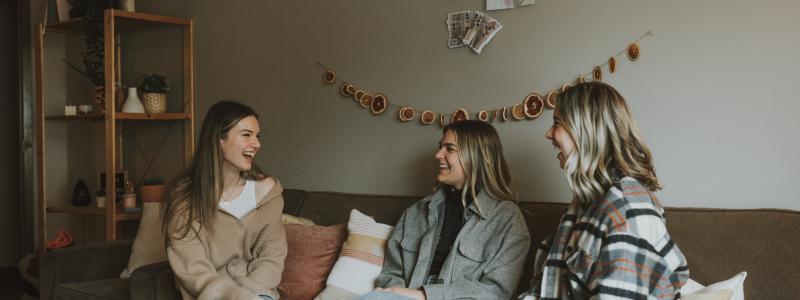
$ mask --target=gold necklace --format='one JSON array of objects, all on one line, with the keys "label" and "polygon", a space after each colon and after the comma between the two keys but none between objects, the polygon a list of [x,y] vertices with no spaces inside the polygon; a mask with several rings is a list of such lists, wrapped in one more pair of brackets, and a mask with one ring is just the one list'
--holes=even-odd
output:
[{"label": "gold necklace", "polygon": [[227,193],[223,190],[222,197],[222,202],[229,202],[235,199],[230,199],[230,197],[232,197],[233,192],[237,190],[239,185],[242,180],[242,176],[238,176],[236,183],[234,184],[232,189]]}]

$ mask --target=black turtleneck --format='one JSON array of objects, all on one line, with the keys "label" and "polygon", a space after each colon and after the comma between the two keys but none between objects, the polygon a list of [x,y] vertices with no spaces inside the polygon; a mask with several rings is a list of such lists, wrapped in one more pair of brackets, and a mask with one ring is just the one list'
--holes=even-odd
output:
[{"label": "black turtleneck", "polygon": [[444,205],[444,218],[439,240],[428,275],[439,275],[441,268],[449,253],[459,232],[464,224],[465,218],[464,209],[468,207],[473,200],[471,193],[467,192],[465,205],[462,205],[461,198],[462,190],[457,190],[449,186],[444,188],[446,199]]}]

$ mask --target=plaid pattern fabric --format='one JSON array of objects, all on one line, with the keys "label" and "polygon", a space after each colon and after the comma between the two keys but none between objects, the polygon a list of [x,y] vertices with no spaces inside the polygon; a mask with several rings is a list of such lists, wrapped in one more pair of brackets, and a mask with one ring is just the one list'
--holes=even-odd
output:
[{"label": "plaid pattern fabric", "polygon": [[576,199],[571,203],[555,233],[542,242],[535,258],[532,290],[519,296],[520,300],[529,296],[538,299],[583,299],[594,298],[657,299],[671,299],[680,297],[680,289],[688,280],[689,272],[686,260],[667,232],[663,208],[646,188],[633,178],[625,177],[610,188],[603,199],[583,206]]}]

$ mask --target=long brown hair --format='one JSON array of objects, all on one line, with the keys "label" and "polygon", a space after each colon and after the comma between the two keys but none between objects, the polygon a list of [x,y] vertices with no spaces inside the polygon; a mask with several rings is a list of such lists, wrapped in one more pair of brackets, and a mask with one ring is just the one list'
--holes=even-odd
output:
[{"label": "long brown hair", "polygon": [[458,151],[460,164],[465,173],[465,183],[462,193],[462,202],[468,192],[477,202],[476,187],[484,189],[490,197],[499,200],[508,200],[518,202],[518,196],[514,176],[504,156],[503,149],[499,136],[494,128],[486,122],[474,120],[466,120],[449,124],[443,128],[443,134],[450,131],[454,134],[458,145]]},{"label": "long brown hair", "polygon": [[[213,232],[213,225],[217,214],[218,202],[224,187],[222,172],[223,162],[220,141],[226,138],[229,131],[241,120],[247,117],[252,116],[258,119],[256,112],[248,106],[234,101],[220,101],[213,105],[206,114],[197,143],[196,150],[188,166],[175,178],[167,185],[163,205],[163,229],[168,244],[171,239],[182,239],[192,230],[196,232],[203,228],[209,232]],[[240,172],[241,177],[248,180],[260,180],[267,177],[257,166],[254,162],[250,170]]]},{"label": "long brown hair", "polygon": [[602,82],[587,82],[573,86],[560,95],[555,108],[561,119],[561,123],[575,143],[575,150],[568,155],[564,168],[572,193],[584,203],[602,198],[619,176],[629,176],[636,179],[652,192],[662,188],[656,175],[652,160],[652,154],[645,143],[624,99],[616,89]]}]

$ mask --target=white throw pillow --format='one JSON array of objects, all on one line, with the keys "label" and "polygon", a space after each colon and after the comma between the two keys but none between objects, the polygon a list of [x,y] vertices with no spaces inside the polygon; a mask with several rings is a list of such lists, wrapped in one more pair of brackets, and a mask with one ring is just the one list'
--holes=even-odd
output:
[{"label": "white throw pillow", "polygon": [[744,294],[743,287],[747,272],[740,272],[731,278],[702,288],[698,290],[693,290],[698,286],[702,287],[702,286],[690,279],[682,289],[683,299],[690,300],[709,300],[713,299],[728,300],[744,300]]},{"label": "white throw pillow", "polygon": [[350,217],[347,227],[349,234],[341,249],[340,255],[327,279],[326,288],[314,299],[321,300],[335,300],[356,299],[374,289],[374,281],[380,273],[382,268],[386,243],[392,231],[393,227],[389,225],[377,223],[374,219],[354,209],[350,212]]}]

